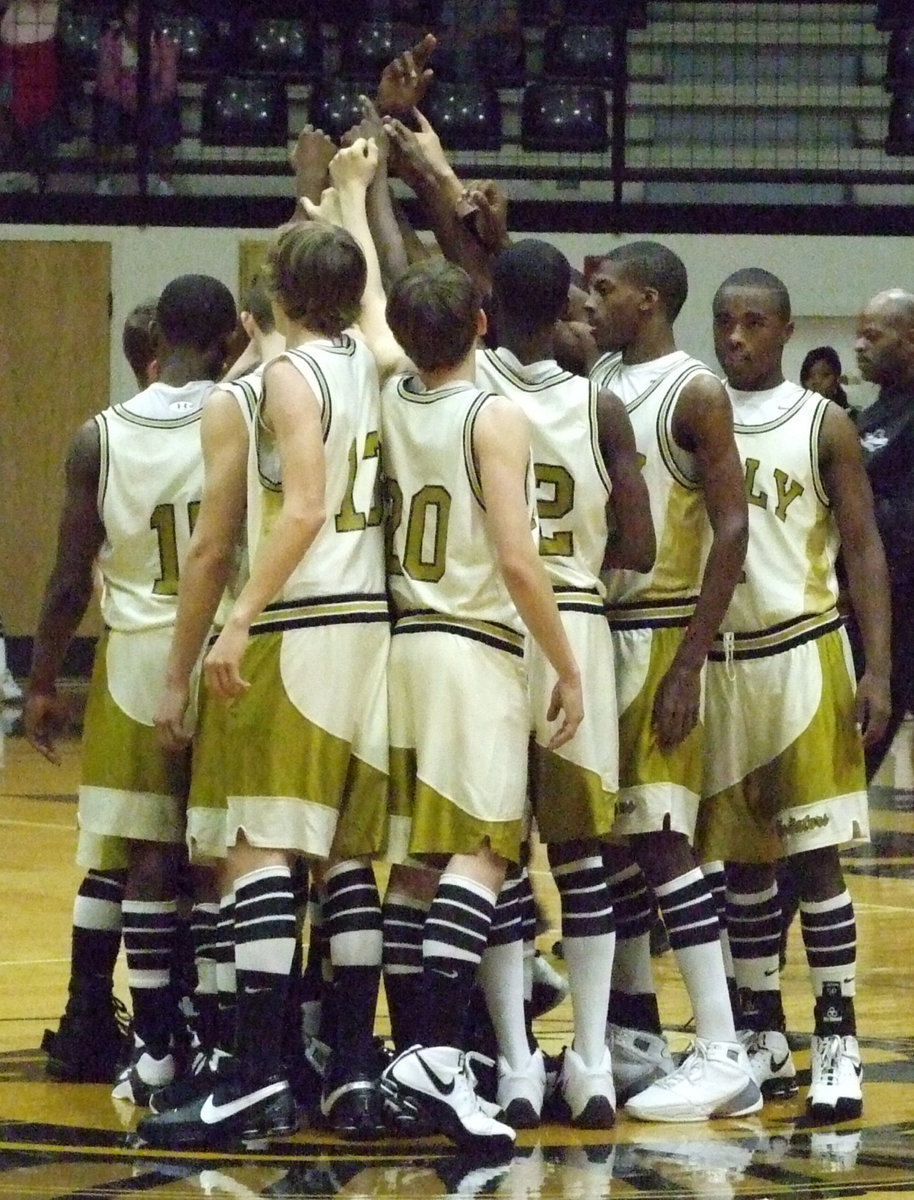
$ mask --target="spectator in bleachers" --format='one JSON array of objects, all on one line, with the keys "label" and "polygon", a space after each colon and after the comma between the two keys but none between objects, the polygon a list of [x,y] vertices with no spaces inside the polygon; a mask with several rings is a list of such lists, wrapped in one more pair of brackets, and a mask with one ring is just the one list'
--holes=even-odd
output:
[{"label": "spectator in bleachers", "polygon": [[59,10],[58,0],[11,0],[0,22],[0,109],[4,109],[14,162],[36,176],[39,192],[44,190],[55,156],[59,139],[58,105],[59,87],[59,68],[56,38]]},{"label": "spectator in bleachers", "polygon": [[[136,142],[141,132],[138,128],[139,5],[136,0],[126,0],[118,17],[102,36],[96,81],[95,139],[103,162],[112,164],[120,146],[129,141]],[[181,136],[180,108],[177,92],[178,46],[169,36],[154,31],[151,37],[148,121],[146,133],[151,149],[154,174],[150,182],[150,190],[153,194],[168,195],[173,191],[168,177],[174,148]],[[111,178],[103,173],[96,187],[97,194],[110,194],[112,187]]]}]

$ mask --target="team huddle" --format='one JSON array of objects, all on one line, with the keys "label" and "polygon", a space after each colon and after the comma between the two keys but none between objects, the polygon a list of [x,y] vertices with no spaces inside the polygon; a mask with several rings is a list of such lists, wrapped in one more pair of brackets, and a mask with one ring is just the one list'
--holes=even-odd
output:
[{"label": "team huddle", "polygon": [[[321,203],[274,235],[261,276],[271,304],[243,313],[258,365],[222,376],[237,316],[231,294],[209,276],[185,275],[166,286],[153,311],[155,381],[82,427],[70,454],[58,552],[39,623],[26,711],[28,737],[50,755],[62,712],[53,685],[99,571],[104,624],[85,716],[77,857],[88,873],[77,904],[70,1002],[56,1039],[108,1036],[99,1079],[111,1074],[115,1097],[149,1109],[137,1132],[151,1146],[251,1145],[294,1132],[301,1113],[349,1138],[442,1132],[463,1148],[500,1154],[544,1118],[608,1130],[620,1109],[637,1121],[682,1122],[748,1114],[798,1090],[779,987],[780,913],[775,867],[794,864],[815,1013],[807,1112],[819,1123],[859,1116],[863,1101],[854,1009],[856,933],[838,850],[868,840],[865,748],[882,738],[890,713],[890,587],[857,430],[835,403],[782,377],[782,352],[793,330],[786,286],[762,268],[738,269],[720,284],[710,316],[723,377],[676,347],[672,326],[688,293],[683,262],[653,240],[619,245],[599,262],[582,297],[566,257],[544,240],[516,240],[494,256],[489,296],[462,267],[441,257],[412,264],[385,287],[365,203],[378,164],[375,142],[361,138],[336,153]],[[557,886],[575,1035],[558,1063],[548,1062],[531,1033],[528,855],[534,826]],[[659,910],[695,1015],[695,1041],[680,1062],[668,1050],[652,975],[648,935]],[[110,966],[122,935],[132,1002],[132,1041],[124,1063],[110,1003]],[[577,292],[596,351],[578,374],[558,362],[570,298]],[[172,980],[180,905],[189,905],[194,965],[189,1023]],[[302,992],[303,863],[311,877],[308,994]],[[392,1053],[374,1034],[381,977],[391,1020]],[[887,291],[871,302],[869,324],[891,321],[901,295]],[[374,863],[392,864],[382,901]],[[491,1071],[474,1051],[492,1045]]]}]

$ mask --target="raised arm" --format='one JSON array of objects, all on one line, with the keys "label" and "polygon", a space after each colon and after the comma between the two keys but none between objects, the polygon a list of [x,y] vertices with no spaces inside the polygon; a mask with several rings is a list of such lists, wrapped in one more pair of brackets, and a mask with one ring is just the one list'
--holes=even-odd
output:
[{"label": "raised arm", "polygon": [[382,381],[395,371],[406,369],[407,364],[402,351],[389,329],[386,318],[386,296],[382,282],[379,260],[367,219],[366,194],[377,164],[378,150],[374,140],[359,138],[350,146],[340,150],[331,163],[330,171],[339,200],[342,223],[360,245],[366,260],[367,274],[359,321],[359,326],[377,361]]},{"label": "raised arm", "polygon": [[835,405],[829,405],[822,424],[819,442],[820,470],[840,536],[849,594],[859,628],[864,650],[864,671],[857,684],[856,701],[857,720],[866,746],[876,743],[885,731],[891,708],[889,687],[891,670],[890,642],[891,612],[888,571],[883,546],[875,522],[872,491],[865,470],[858,436],[852,421]]},{"label": "raised arm", "polygon": [[678,444],[694,455],[712,533],[712,541],[695,610],[674,660],[657,693],[653,717],[661,747],[668,748],[683,740],[698,721],[700,703],[700,673],[743,570],[748,538],[748,511],[743,472],[734,439],[731,404],[721,384],[707,375],[687,385],[678,401],[673,420],[673,434]]},{"label": "raised arm", "polygon": [[280,511],[252,561],[250,575],[234,603],[223,628],[203,663],[206,683],[215,696],[227,699],[239,695],[247,686],[239,670],[252,621],[274,600],[309,548],[325,520],[325,466],[320,403],[295,366],[280,358],[266,368],[262,418],[268,422],[274,434],[282,472],[282,501]]},{"label": "raised arm", "polygon": [[369,226],[378,257],[384,286],[389,288],[409,267],[409,259],[399,218],[395,210],[389,184],[388,167],[389,142],[386,128],[377,110],[367,96],[362,96],[363,118],[353,130],[350,143],[360,137],[373,140],[378,150],[377,164],[366,194],[366,209]]},{"label": "raised arm", "polygon": [[529,425],[520,408],[501,396],[486,406],[476,421],[473,434],[473,446],[478,462],[488,525],[503,578],[522,620],[559,676],[547,717],[552,721],[563,713],[563,722],[550,741],[550,748],[556,748],[572,738],[584,714],[580,674],[557,608],[552,587],[539,556],[532,532],[526,496],[526,485],[530,452]]},{"label": "raised arm", "polygon": [[165,689],[154,719],[161,742],[168,748],[177,749],[189,742],[191,733],[184,724],[190,697],[190,680],[222,598],[232,578],[243,539],[243,523],[245,514],[248,431],[235,398],[225,391],[216,391],[208,397],[202,413],[201,438],[204,467],[204,482],[201,503],[179,581],[177,617],[168,660]]},{"label": "raised arm", "polygon": [[472,228],[471,222],[477,214],[477,210],[450,164],[434,129],[421,112],[413,110],[420,129],[416,133],[397,119],[389,119],[386,124],[395,155],[394,166],[398,175],[412,188],[422,205],[430,226],[445,257],[465,268],[486,296],[491,289],[490,254]]},{"label": "raised arm", "polygon": [[65,498],[59,522],[55,562],[46,585],[35,638],[24,712],[25,735],[31,745],[52,762],[59,762],[55,742],[66,720],[66,704],[56,693],[56,684],[68,646],[88,607],[93,591],[93,566],[106,535],[98,510],[98,493],[100,462],[99,430],[94,420],[89,420],[79,429],[68,453],[65,466]]},{"label": "raised arm", "polygon": [[611,515],[610,534],[603,567],[628,569],[644,572],[652,570],[656,555],[656,542],[648,491],[640,466],[633,430],[626,410],[619,398],[609,391],[600,391],[597,400],[597,419],[599,444],[603,461],[612,483],[612,495],[608,506]]}]

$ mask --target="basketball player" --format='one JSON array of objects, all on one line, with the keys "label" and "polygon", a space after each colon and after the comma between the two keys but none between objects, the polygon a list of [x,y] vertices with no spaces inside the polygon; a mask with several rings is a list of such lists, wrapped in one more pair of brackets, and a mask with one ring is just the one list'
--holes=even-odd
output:
[{"label": "basketball player", "polygon": [[94,869],[127,868],[122,931],[133,1007],[134,1046],[132,1060],[115,1085],[113,1096],[144,1105],[152,1088],[168,1083],[173,1075],[172,1037],[177,1017],[168,987],[176,926],[176,869],[184,836],[187,775],[187,756],[165,753],[156,741],[152,719],[164,681],[164,669],[175,613],[178,576],[202,486],[199,428],[202,403],[222,369],[236,318],[234,302],[224,285],[209,276],[187,275],[170,282],[157,302],[154,335],[158,380],[128,402],[106,410],[81,427],[68,455],[66,497],[59,528],[56,562],[47,585],[35,640],[25,717],[27,738],[52,760],[66,707],[54,688],[67,646],[90,601],[96,558],[103,578],[102,613],[107,629],[98,646],[85,717],[79,809],[79,862]]},{"label": "basketball player", "polygon": [[[46,1028],[40,1048],[47,1053],[46,1072],[50,1077],[68,1082],[113,1082],[122,1066],[129,1058],[132,1043],[125,1033],[129,1015],[113,994],[113,974],[120,947],[125,874],[122,870],[102,871],[88,870],[74,899],[68,1001],[56,1031]],[[125,320],[122,332],[122,349],[141,391],[155,381],[156,369],[152,333],[157,301],[150,300],[133,307]]]},{"label": "basketball player", "polygon": [[[604,1040],[615,942],[612,909],[598,841],[612,828],[618,784],[617,719],[611,637],[603,611],[604,587],[600,579],[610,537],[607,512],[611,492],[614,537],[609,552],[614,565],[648,571],[656,553],[647,491],[640,473],[630,422],[620,402],[585,379],[561,370],[554,359],[554,329],[566,311],[572,271],[564,255],[546,242],[525,239],[504,250],[494,262],[492,308],[499,350],[477,352],[477,382],[517,402],[530,420],[536,482],[540,556],[550,578],[564,626],[584,675],[585,719],[572,740],[557,750],[547,749],[551,736],[546,714],[556,675],[535,643],[529,650],[535,738],[532,746],[531,795],[540,837],[546,844],[562,907],[562,944],[569,975],[575,1029],[573,1045],[564,1052],[561,1090],[573,1125],[606,1128],[613,1124],[615,1103],[610,1056]],[[531,1088],[530,1074],[545,1078],[539,1050],[525,1072],[500,1059],[499,1101],[510,1121],[513,1098],[531,1098],[538,1113],[543,1091]]]},{"label": "basketball player", "polygon": [[[620,716],[620,793],[614,832],[628,838],[628,845],[616,843],[605,853],[617,919],[617,963],[610,1009],[613,1056],[619,1090],[629,1097],[625,1111],[643,1120],[686,1121],[754,1112],[763,1103],[744,1049],[737,1039],[728,993],[716,908],[691,845],[701,789],[702,749],[702,679],[706,657],[741,571],[746,544],[747,506],[727,395],[707,367],[676,349],[672,325],[688,293],[685,268],[676,255],[655,241],[620,245],[602,260],[591,278],[589,308],[597,346],[604,352],[590,374],[596,384],[617,394],[628,409],[648,488],[657,540],[657,559],[651,574],[615,570],[607,576],[607,611],[613,635]],[[656,896],[696,1018],[696,1039],[691,1053],[675,1072],[663,1041],[652,983],[648,941],[652,910],[641,872]]]},{"label": "basketball player", "polygon": [[[572,738],[582,719],[581,678],[533,539],[533,516],[529,496],[530,444],[526,418],[515,403],[476,387],[474,346],[486,326],[477,291],[466,271],[440,260],[413,267],[393,286],[386,311],[390,328],[418,372],[391,378],[382,394],[384,466],[389,488],[388,577],[396,612],[390,664],[392,825],[406,828],[405,847],[411,857],[443,869],[423,927],[423,1000],[415,1021],[415,1045],[400,1054],[382,1075],[382,1088],[394,1109],[412,1111],[468,1149],[510,1150],[515,1132],[481,1104],[460,1045],[464,1018],[509,863],[518,863],[523,832],[529,712],[524,654],[524,626],[538,643],[558,678],[545,720],[563,719],[548,743],[552,751]],[[514,1054],[529,1059],[529,1047],[519,1045]]]},{"label": "basketball player", "polygon": [[153,1092],[148,1105],[156,1113],[179,1107],[211,1090],[215,1077],[228,1071],[235,1038],[235,980],[231,889],[223,886],[222,868],[226,856],[225,807],[226,781],[222,778],[225,706],[201,688],[195,727],[187,721],[199,657],[214,619],[238,591],[246,574],[244,507],[248,451],[266,364],[285,349],[285,338],[276,330],[271,304],[260,277],[245,294],[240,320],[251,341],[248,356],[260,365],[234,381],[223,380],[207,398],[200,426],[205,481],[200,506],[182,571],[175,628],[169,654],[165,687],[154,719],[161,742],[177,752],[193,740],[192,770],[187,815],[187,839],[192,863],[209,869],[197,871],[198,886],[193,912],[196,971],[194,1035],[196,1050],[186,1072],[165,1088]]},{"label": "basketball player", "polygon": [[[382,512],[377,493],[379,405],[377,367],[367,346],[342,333],[357,317],[366,277],[364,256],[352,236],[335,226],[305,223],[281,229],[267,258],[266,277],[289,350],[267,366],[244,490],[236,487],[235,512],[246,503],[250,573],[204,662],[205,683],[214,697],[228,704],[223,752],[225,762],[227,871],[233,885],[235,961],[238,984],[235,1076],[185,1106],[146,1119],[140,1135],[162,1146],[269,1138],[295,1129],[295,1105],[282,1065],[283,1015],[296,938],[290,864],[295,855],[331,861],[324,874],[325,917],[330,940],[341,938],[340,1007],[347,1021],[326,1105],[359,1094],[370,1104],[374,1093],[373,1021],[380,974],[380,907],[369,857],[383,847],[386,823],[387,754],[386,673],[389,633],[384,574]],[[366,941],[376,956],[376,965],[362,958]]]},{"label": "basketball player", "polygon": [[[749,543],[744,571],[715,640],[707,670],[705,791],[695,840],[703,856],[726,861],[730,940],[741,1004],[745,1042],[757,1081],[769,1095],[796,1091],[795,1071],[786,1041],[779,983],[780,914],[775,881],[776,861],[789,856],[800,893],[801,928],[816,1000],[807,1111],[816,1122],[859,1117],[862,1105],[861,1070],[854,1011],[856,948],[854,908],[845,884],[838,849],[868,841],[867,799],[862,746],[879,740],[889,717],[889,605],[886,563],[873,515],[872,499],[854,425],[835,403],[784,380],[781,354],[793,331],[789,297],[782,280],[757,267],[731,273],[718,290],[713,303],[715,350],[726,376],[749,499]],[[840,546],[865,652],[865,667],[856,688],[848,642],[836,606],[838,587],[834,564]]]}]

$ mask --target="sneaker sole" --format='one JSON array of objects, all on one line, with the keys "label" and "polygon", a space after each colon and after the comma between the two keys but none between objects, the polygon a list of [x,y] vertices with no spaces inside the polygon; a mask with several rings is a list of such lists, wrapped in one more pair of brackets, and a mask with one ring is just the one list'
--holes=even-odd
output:
[{"label": "sneaker sole", "polygon": [[335,1091],[325,1100],[321,1099],[320,1110],[323,1126],[341,1136],[359,1141],[377,1140],[385,1135],[386,1127],[381,1110],[381,1103],[376,1086],[369,1082],[347,1084]]},{"label": "sneaker sole", "polygon": [[613,1128],[615,1124],[615,1109],[607,1096],[593,1095],[587,1102],[580,1114],[570,1117],[570,1122],[573,1127],[582,1129],[605,1130]]},{"label": "sneaker sole", "polygon": [[799,1086],[796,1076],[776,1078],[767,1079],[759,1085],[764,1099],[769,1100],[778,1100],[791,1098],[797,1095]]},{"label": "sneaker sole", "polygon": [[502,1111],[502,1120],[514,1129],[532,1129],[539,1128],[541,1121],[541,1117],[529,1100],[519,1098],[511,1101]]},{"label": "sneaker sole", "polygon": [[813,1104],[807,1101],[806,1111],[811,1121],[817,1124],[830,1124],[843,1121],[857,1119],[862,1115],[862,1099],[848,1098],[840,1098],[834,1106],[819,1104]]}]

